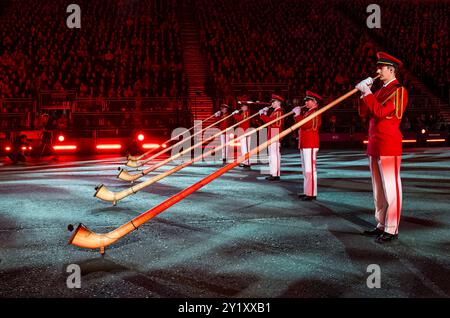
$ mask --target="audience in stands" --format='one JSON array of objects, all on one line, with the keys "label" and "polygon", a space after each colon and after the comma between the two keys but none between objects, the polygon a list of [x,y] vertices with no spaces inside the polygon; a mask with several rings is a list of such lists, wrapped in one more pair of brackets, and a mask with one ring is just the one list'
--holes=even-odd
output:
[{"label": "audience in stands", "polygon": [[[302,95],[308,88],[331,100],[354,88],[355,83],[375,72],[373,67],[377,50],[383,49],[401,58],[409,69],[442,97],[448,99],[449,85],[449,72],[448,1],[395,1],[381,0],[377,2],[382,8],[382,29],[368,29],[365,23],[368,0],[311,1],[275,0],[191,0],[199,26],[202,49],[206,59],[210,76],[205,83],[206,92],[218,103],[235,104],[236,84],[251,83],[240,95],[247,94],[253,99],[264,100],[273,93],[259,88],[270,83],[289,98]],[[188,85],[182,59],[179,1],[174,0],[110,1],[78,0],[82,9],[82,29],[69,29],[65,23],[67,1],[59,0],[30,2],[19,0],[8,2],[0,14],[3,22],[0,34],[0,111],[14,114],[15,110],[1,101],[6,98],[37,98],[39,92],[49,90],[60,91],[75,90],[79,97],[96,98],[95,111],[112,111],[101,98],[137,98],[139,109],[146,110],[146,105],[140,102],[142,97],[179,97],[188,95]],[[431,118],[424,114],[425,118],[418,116],[404,119],[402,127],[406,129],[446,129],[443,119],[433,114]],[[335,132],[344,122],[353,133],[367,129],[351,116],[345,119],[337,113],[330,112],[324,123],[323,131]],[[411,95],[415,88],[405,74],[399,74]],[[340,107],[356,111],[354,103],[349,99]],[[78,106],[78,110],[91,111],[88,107]]]},{"label": "audience in stands", "polygon": [[[403,60],[406,66],[429,87],[442,98],[449,102],[450,64],[449,22],[450,2],[437,0],[425,1],[397,1],[381,0],[376,2],[382,9],[381,29],[374,28],[371,32],[383,45],[388,50]],[[353,14],[355,19],[360,25],[364,26],[366,16],[356,13],[362,10],[374,1],[368,0],[343,0],[338,3],[342,11],[349,14]]]},{"label": "audience in stands", "polygon": [[39,91],[54,90],[76,90],[79,97],[109,97],[162,96],[179,97],[187,94],[186,76],[183,69],[179,23],[176,14],[177,0],[111,1],[97,1],[81,0],[77,2],[82,8],[82,29],[69,29],[65,23],[67,1],[60,0],[28,2],[24,0],[11,1],[2,14],[2,26],[0,33],[0,98],[22,97],[29,98],[36,97]]}]

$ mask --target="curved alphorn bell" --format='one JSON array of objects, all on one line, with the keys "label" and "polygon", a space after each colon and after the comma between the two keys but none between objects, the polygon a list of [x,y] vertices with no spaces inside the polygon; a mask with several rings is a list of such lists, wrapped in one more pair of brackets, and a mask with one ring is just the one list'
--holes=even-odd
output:
[{"label": "curved alphorn bell", "polygon": [[87,227],[80,223],[67,243],[84,248],[99,249],[103,255],[105,248],[136,229],[143,224],[193,193],[235,167],[252,156],[267,148],[271,144],[296,130],[309,121],[356,93],[358,90],[355,88],[332,102],[283,131],[269,140],[253,149],[244,155],[239,157],[233,162],[226,165],[187,188],[167,199],[153,208],[145,212],[114,230],[104,234],[99,234],[91,231]]},{"label": "curved alphorn bell", "polygon": [[[214,114],[209,117],[198,123],[182,133],[179,134],[163,142],[163,144],[165,144],[171,141],[175,140],[182,135],[207,121],[213,117],[214,117]],[[145,157],[159,148],[153,148],[142,154],[138,156],[133,156],[129,155],[127,158],[127,162],[130,161],[138,161]]]}]

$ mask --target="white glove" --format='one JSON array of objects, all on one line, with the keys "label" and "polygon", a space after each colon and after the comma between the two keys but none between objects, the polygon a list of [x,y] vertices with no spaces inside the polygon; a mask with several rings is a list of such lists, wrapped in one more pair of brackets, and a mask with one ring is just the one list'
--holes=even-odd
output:
[{"label": "white glove", "polygon": [[265,116],[267,112],[263,109],[261,109],[260,111],[259,109],[259,114],[260,116],[264,114]]},{"label": "white glove", "polygon": [[264,107],[263,109],[266,114],[269,110],[269,107]]},{"label": "white glove", "polygon": [[362,94],[364,96],[366,96],[373,93],[371,91],[370,89],[364,81],[361,81],[360,83],[355,86],[355,88],[359,90]]},{"label": "white glove", "polygon": [[372,77],[369,77],[364,80],[360,82],[362,83],[366,83],[365,84],[370,87],[373,83],[373,81]]},{"label": "white glove", "polygon": [[216,117],[220,117],[221,113],[221,111],[217,111],[214,115]]},{"label": "white glove", "polygon": [[239,114],[239,110],[235,110],[232,114],[233,115]]},{"label": "white glove", "polygon": [[299,116],[301,112],[301,110],[300,106],[296,106],[298,107],[293,108],[293,113],[294,111],[295,116]]}]

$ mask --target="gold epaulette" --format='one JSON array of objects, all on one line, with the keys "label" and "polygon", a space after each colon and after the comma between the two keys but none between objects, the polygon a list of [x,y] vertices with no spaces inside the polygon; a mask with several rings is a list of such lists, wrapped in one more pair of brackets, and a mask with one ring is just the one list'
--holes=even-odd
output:
[{"label": "gold epaulette", "polygon": [[404,102],[405,88],[401,86],[400,86],[382,103],[383,105],[389,100],[394,97],[394,102],[395,110],[391,116],[386,116],[386,119],[390,119],[394,117],[394,114],[397,119],[401,119],[403,115],[404,109]]},{"label": "gold epaulette", "polygon": [[[279,111],[277,111],[276,114],[276,119],[280,118],[281,116]],[[275,124],[280,127],[281,127],[281,120],[278,120]]]}]

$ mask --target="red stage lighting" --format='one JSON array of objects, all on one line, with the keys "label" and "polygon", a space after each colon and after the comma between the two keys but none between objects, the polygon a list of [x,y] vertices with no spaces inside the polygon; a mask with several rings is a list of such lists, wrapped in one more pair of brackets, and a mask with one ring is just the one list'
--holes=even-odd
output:
[{"label": "red stage lighting", "polygon": [[58,137],[58,141],[62,142],[66,139],[65,138],[63,135],[59,135]]},{"label": "red stage lighting", "polygon": [[160,147],[160,145],[158,144],[150,143],[146,144],[148,143],[142,145],[143,150],[144,149],[156,149]]},{"label": "red stage lighting", "polygon": [[137,137],[138,141],[143,141],[145,138],[144,134],[140,133],[140,135],[139,133]]},{"label": "red stage lighting", "polygon": [[77,146],[73,145],[57,145],[52,148],[56,151],[72,150],[76,150],[77,148]]},{"label": "red stage lighting", "polygon": [[11,151],[11,147],[7,146],[6,148],[5,146],[5,151]]},{"label": "red stage lighting", "polygon": [[107,150],[120,149],[122,148],[121,144],[98,144],[97,146],[96,144],[96,149],[103,150]]},{"label": "red stage lighting", "polygon": [[[415,139],[405,139],[401,141],[403,142],[401,143],[415,143],[418,141]],[[364,140],[363,142],[364,144],[368,144],[368,140]]]}]

